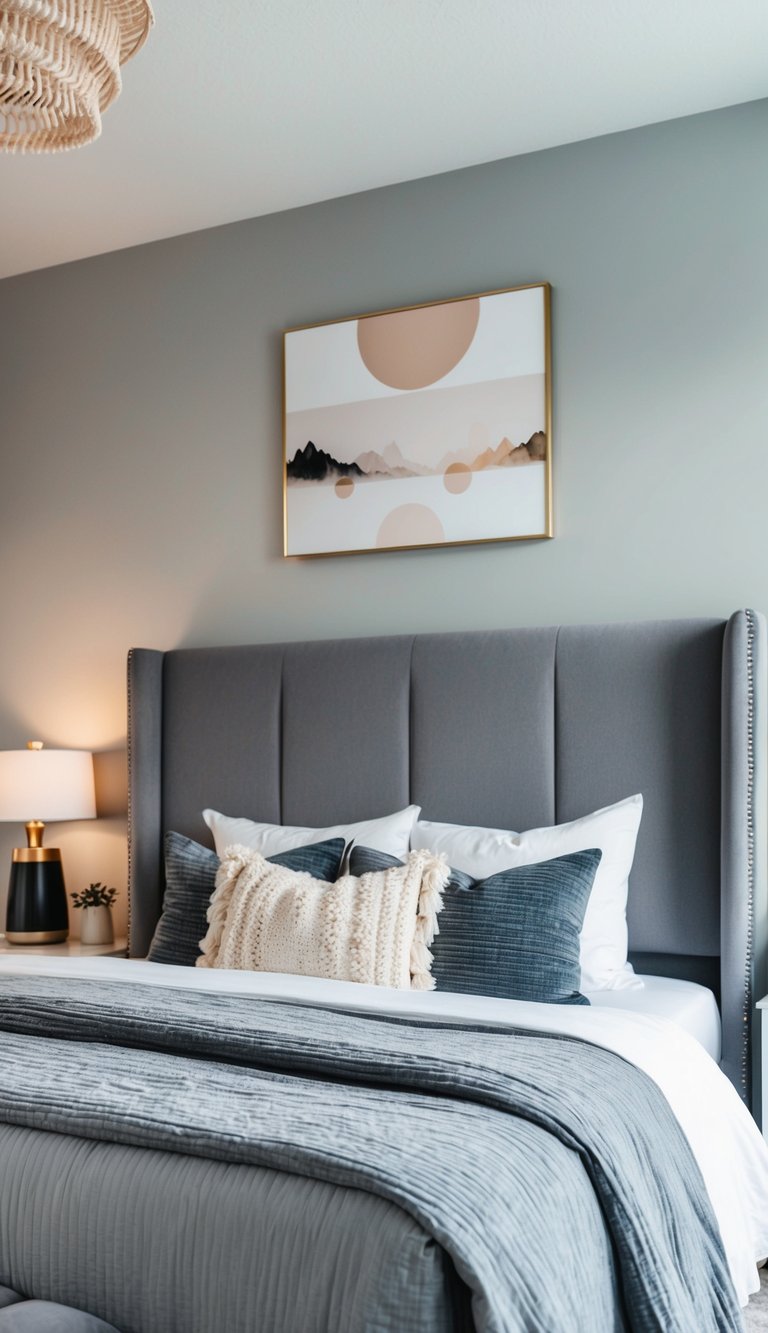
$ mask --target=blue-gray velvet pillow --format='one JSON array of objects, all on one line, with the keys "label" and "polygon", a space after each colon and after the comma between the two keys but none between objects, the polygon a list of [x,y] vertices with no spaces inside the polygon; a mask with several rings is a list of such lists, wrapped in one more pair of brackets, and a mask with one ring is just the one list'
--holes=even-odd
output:
[{"label": "blue-gray velvet pillow", "polygon": [[[602,853],[597,848],[526,866],[516,867],[478,881],[463,872],[452,871],[438,919],[439,932],[432,945],[433,960],[432,971],[437,990],[561,1004],[589,1004],[580,991],[579,936],[592,886]],[[350,856],[350,873],[358,875],[399,863],[395,858],[366,848],[353,846]]]},{"label": "blue-gray velvet pillow", "polygon": [[[148,954],[149,961],[193,967],[200,953],[199,943],[208,929],[206,914],[220,862],[215,852],[176,832],[170,831],[165,834],[165,871],[166,885],[161,916],[154,933]],[[345,846],[344,838],[335,838],[273,855],[267,860],[297,871],[304,871],[319,879],[332,882],[338,877]]]}]

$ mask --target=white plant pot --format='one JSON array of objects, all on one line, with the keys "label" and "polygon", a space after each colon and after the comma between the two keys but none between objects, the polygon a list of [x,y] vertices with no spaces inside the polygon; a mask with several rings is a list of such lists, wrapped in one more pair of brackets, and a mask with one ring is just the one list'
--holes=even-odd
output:
[{"label": "white plant pot", "polygon": [[80,940],[83,945],[96,945],[113,943],[114,937],[111,909],[108,905],[84,907],[81,912],[81,919]]}]

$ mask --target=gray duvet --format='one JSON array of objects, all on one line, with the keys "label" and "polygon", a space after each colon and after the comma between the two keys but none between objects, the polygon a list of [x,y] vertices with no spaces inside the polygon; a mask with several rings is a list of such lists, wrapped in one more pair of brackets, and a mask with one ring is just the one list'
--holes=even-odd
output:
[{"label": "gray duvet", "polygon": [[3,977],[0,991],[0,1197],[0,1282],[31,1295],[77,1304],[129,1333],[197,1333],[454,1330],[542,1333],[711,1333],[743,1327],[711,1208],[688,1143],[654,1082],[612,1053],[571,1038],[348,1014],[296,1004],[70,979]]}]

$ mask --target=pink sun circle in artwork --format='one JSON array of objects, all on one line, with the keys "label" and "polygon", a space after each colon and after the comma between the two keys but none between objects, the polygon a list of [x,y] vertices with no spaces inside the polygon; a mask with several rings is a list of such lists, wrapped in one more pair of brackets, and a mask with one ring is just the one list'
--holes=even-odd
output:
[{"label": "pink sun circle in artwork", "polygon": [[382,383],[401,390],[412,390],[425,387],[443,378],[462,360],[472,343],[477,329],[480,311],[480,298],[469,298],[435,305],[365,317],[357,321],[357,336],[360,355],[369,372]]},{"label": "pink sun circle in artwork", "polygon": [[346,499],[350,498],[355,488],[355,484],[351,477],[341,477],[335,484],[335,494],[340,499]]},{"label": "pink sun circle in artwork", "polygon": [[387,514],[379,528],[376,540],[377,548],[392,548],[438,544],[445,542],[445,535],[443,526],[437,514],[426,505],[411,503],[398,506]]},{"label": "pink sun circle in artwork", "polygon": [[468,465],[460,462],[455,462],[448,465],[443,476],[444,486],[449,493],[458,495],[464,493],[470,486],[472,479],[472,470]]}]

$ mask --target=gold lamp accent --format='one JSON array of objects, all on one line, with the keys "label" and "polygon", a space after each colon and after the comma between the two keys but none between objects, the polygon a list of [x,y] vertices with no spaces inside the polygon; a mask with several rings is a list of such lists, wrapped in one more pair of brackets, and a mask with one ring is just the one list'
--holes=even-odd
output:
[{"label": "gold lamp accent", "polygon": [[41,741],[29,741],[25,750],[0,751],[0,822],[24,822],[28,846],[13,849],[6,922],[6,938],[12,943],[51,943],[66,939],[68,932],[68,913],[60,849],[43,846],[45,822],[96,818],[92,754],[86,751],[45,749]]},{"label": "gold lamp accent", "polygon": [[[39,819],[25,822],[25,829],[27,837],[27,849],[43,849],[43,841],[45,826],[44,822]],[[38,751],[43,749],[44,743],[40,741],[27,741],[27,750]],[[24,849],[14,849],[14,860],[23,860]]]},{"label": "gold lamp accent", "polygon": [[10,151],[46,152],[74,148],[95,140],[101,132],[101,114],[117,99],[122,87],[120,67],[144,45],[154,20],[150,0],[4,0],[0,8],[0,148]]}]

